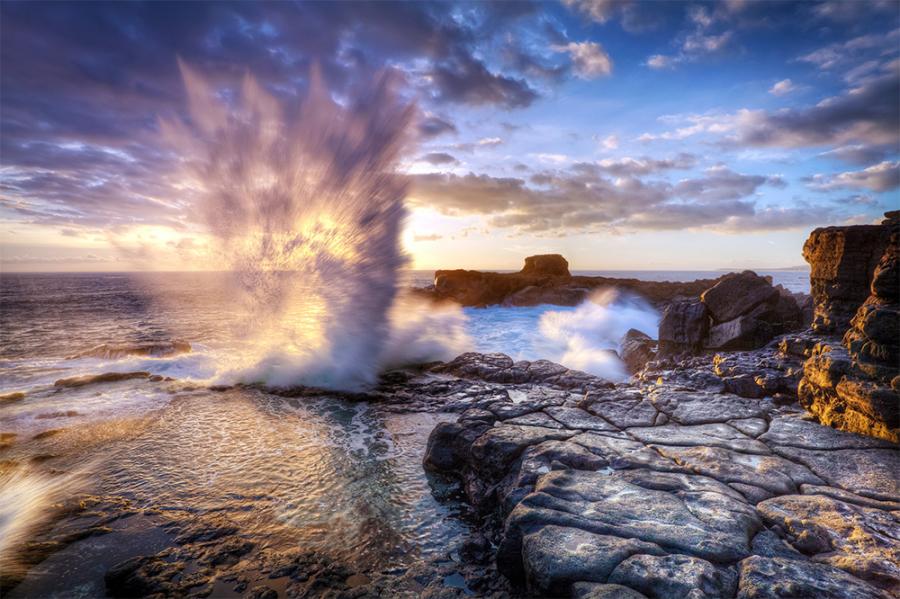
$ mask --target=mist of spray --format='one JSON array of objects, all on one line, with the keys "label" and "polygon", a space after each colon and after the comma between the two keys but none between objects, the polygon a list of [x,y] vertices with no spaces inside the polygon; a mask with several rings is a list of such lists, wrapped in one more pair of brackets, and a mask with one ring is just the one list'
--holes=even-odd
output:
[{"label": "mist of spray", "polygon": [[[396,79],[387,72],[363,89],[354,90],[348,103],[335,103],[316,68],[311,70],[307,94],[296,109],[290,110],[247,75],[237,96],[224,96],[183,63],[181,67],[189,102],[189,119],[162,121],[162,130],[183,159],[188,191],[195,198],[194,212],[213,238],[218,256],[233,278],[237,334],[243,345],[228,367],[228,378],[279,385],[304,384],[330,388],[353,389],[373,383],[384,364],[397,362],[397,350],[387,346],[398,336],[392,316],[401,270],[406,261],[401,242],[407,179],[397,172],[396,165],[409,144],[415,108],[399,98]],[[406,333],[406,346],[433,349],[430,359],[443,358],[460,348],[410,342]]]}]

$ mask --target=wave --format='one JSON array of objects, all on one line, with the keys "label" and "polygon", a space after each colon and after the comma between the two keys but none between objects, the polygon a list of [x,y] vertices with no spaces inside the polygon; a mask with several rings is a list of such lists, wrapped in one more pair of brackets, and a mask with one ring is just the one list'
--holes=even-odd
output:
[{"label": "wave", "polygon": [[655,336],[660,315],[647,302],[636,296],[623,293],[615,289],[596,291],[589,299],[572,311],[550,311],[543,314],[539,321],[539,329],[545,341],[543,349],[563,365],[614,381],[624,380],[629,374],[616,352],[623,337],[632,328]]},{"label": "wave", "polygon": [[191,352],[193,347],[187,341],[175,340],[173,341],[151,342],[144,342],[132,344],[113,344],[105,343],[67,357],[66,359],[96,358],[110,360],[118,359],[131,356],[156,357],[168,357]]}]

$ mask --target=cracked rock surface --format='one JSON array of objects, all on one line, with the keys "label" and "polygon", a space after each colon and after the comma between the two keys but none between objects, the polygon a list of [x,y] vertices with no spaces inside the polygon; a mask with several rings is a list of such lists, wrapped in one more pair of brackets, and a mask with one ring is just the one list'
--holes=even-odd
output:
[{"label": "cracked rock surface", "polygon": [[[469,502],[487,516],[499,571],[522,591],[535,596],[688,598],[725,597],[892,597],[900,594],[900,451],[892,442],[840,431],[816,423],[796,402],[796,383],[806,342],[785,337],[758,351],[651,363],[638,378],[617,385],[546,362],[516,362],[503,355],[466,354],[430,370],[444,380],[483,386],[482,400],[432,432],[424,467],[460,480]],[[751,387],[728,380],[747,376]]]}]

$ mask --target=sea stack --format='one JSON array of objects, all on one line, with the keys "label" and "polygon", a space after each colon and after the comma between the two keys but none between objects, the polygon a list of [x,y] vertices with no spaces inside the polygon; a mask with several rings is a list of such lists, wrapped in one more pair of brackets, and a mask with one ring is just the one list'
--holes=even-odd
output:
[{"label": "sea stack", "polygon": [[804,248],[804,256],[812,266],[811,283],[816,312],[813,328],[836,335],[833,341],[818,344],[804,366],[804,374],[798,389],[800,400],[821,422],[838,428],[900,442],[900,250],[900,211],[885,213],[885,219],[880,225],[837,227],[814,230]]}]

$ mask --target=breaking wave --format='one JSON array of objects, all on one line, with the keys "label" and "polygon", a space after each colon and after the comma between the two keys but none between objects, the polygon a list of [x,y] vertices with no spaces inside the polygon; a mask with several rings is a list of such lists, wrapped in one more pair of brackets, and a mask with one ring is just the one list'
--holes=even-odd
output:
[{"label": "breaking wave", "polygon": [[542,315],[539,322],[539,328],[553,354],[559,356],[558,361],[568,367],[594,374],[615,381],[624,380],[628,375],[623,363],[616,354],[620,341],[628,331],[633,328],[655,337],[659,315],[650,305],[640,298],[610,289],[596,292],[572,312],[551,311]]},{"label": "breaking wave", "polygon": [[[394,314],[401,268],[408,262],[400,244],[408,179],[397,172],[397,162],[410,146],[415,107],[401,100],[395,76],[388,71],[340,104],[331,97],[316,67],[311,70],[307,95],[298,107],[286,107],[247,75],[237,98],[225,103],[215,88],[185,65],[181,64],[191,118],[162,121],[162,130],[181,157],[188,192],[200,223],[208,233],[221,266],[230,273],[231,325],[240,347],[221,365],[225,380],[284,385],[307,385],[352,390],[374,384],[382,367],[409,359],[424,360],[445,357],[463,335],[459,313],[424,314],[428,307],[407,304],[402,317]],[[435,327],[453,332],[437,337]]]}]

